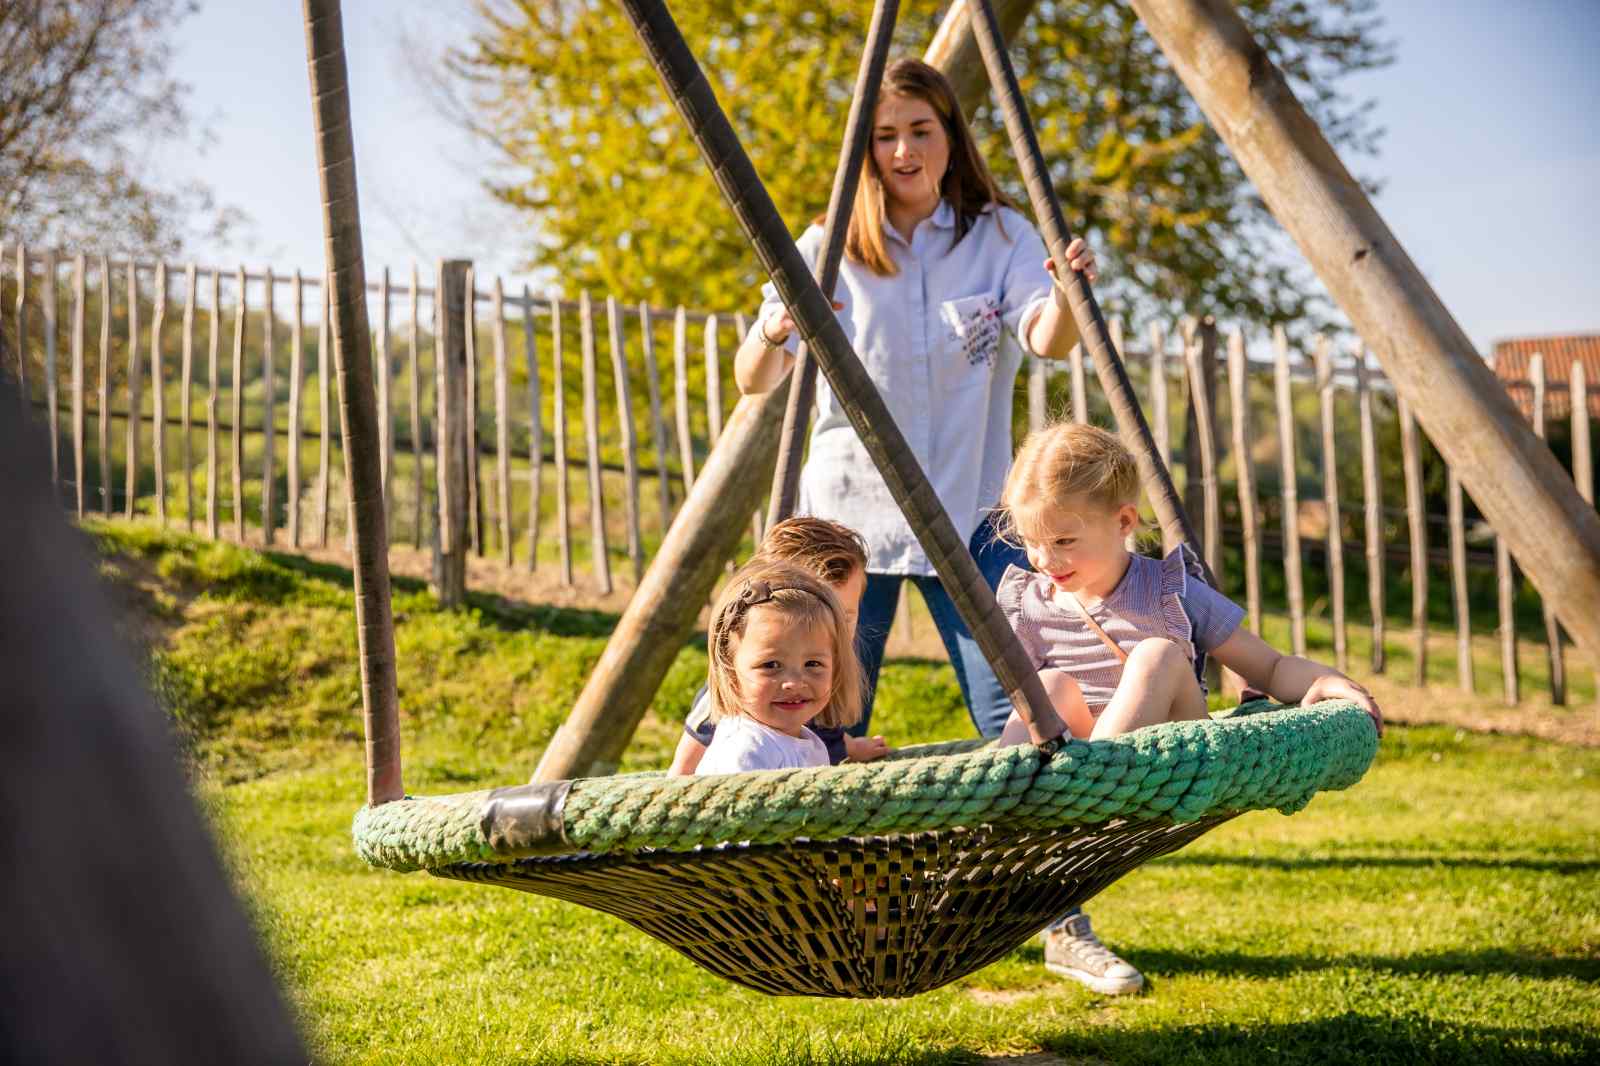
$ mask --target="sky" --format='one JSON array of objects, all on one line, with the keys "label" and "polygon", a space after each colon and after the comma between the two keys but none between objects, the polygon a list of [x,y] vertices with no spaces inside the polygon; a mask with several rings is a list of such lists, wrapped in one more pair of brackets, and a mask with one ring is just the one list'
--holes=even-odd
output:
[{"label": "sky", "polygon": [[[1600,0],[1520,0],[1514,5],[1477,0],[1386,0],[1386,34],[1398,44],[1392,67],[1346,80],[1348,92],[1376,100],[1376,121],[1387,130],[1378,158],[1348,160],[1356,172],[1383,182],[1377,209],[1475,344],[1485,353],[1495,338],[1600,329],[1600,118]],[[443,255],[472,258],[481,274],[515,275],[521,221],[494,203],[482,184],[499,160],[439,114],[416,57],[436,56],[471,31],[470,0],[345,0],[344,15],[368,278],[386,265],[404,275],[413,259],[426,266]],[[317,271],[322,261],[322,237],[300,7],[282,0],[208,0],[179,29],[173,73],[193,88],[192,107],[210,133],[205,150],[165,149],[158,165],[201,174],[225,202],[243,209],[253,221],[222,246],[194,248],[201,261]]]}]

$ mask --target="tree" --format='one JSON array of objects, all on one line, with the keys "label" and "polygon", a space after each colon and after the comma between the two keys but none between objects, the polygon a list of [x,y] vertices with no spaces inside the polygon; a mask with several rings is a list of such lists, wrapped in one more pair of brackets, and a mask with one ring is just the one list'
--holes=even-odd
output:
[{"label": "tree", "polygon": [[185,87],[171,75],[173,27],[196,8],[192,0],[77,0],[73,3],[9,0],[0,11],[0,229],[31,242],[98,247],[110,242],[162,252],[176,251],[189,239],[218,236],[239,219],[237,210],[219,208],[208,186],[197,180],[170,182],[147,175],[142,159],[153,144],[187,140],[192,134]]},{"label": "tree", "polygon": [[[478,0],[479,25],[466,46],[447,57],[457,116],[504,151],[505,167],[488,185],[502,201],[526,210],[533,242],[527,265],[552,269],[567,285],[596,287],[630,299],[747,308],[760,277],[758,267],[615,5],[602,0]],[[1106,304],[1198,313],[1214,311],[1271,323],[1310,312],[1320,288],[1278,244],[1274,223],[1151,39],[1125,3],[1039,3],[1012,51],[1070,222],[1098,245],[1109,265]],[[793,231],[824,210],[852,79],[865,36],[869,5],[843,0],[681,0],[672,10]],[[1355,154],[1371,154],[1377,141],[1369,106],[1338,89],[1345,76],[1390,62],[1371,0],[1244,0],[1241,10],[1335,144]],[[1001,125],[983,106],[973,120],[987,158],[1020,203],[1027,201]],[[903,17],[896,54],[920,54],[942,12],[926,23]]]}]

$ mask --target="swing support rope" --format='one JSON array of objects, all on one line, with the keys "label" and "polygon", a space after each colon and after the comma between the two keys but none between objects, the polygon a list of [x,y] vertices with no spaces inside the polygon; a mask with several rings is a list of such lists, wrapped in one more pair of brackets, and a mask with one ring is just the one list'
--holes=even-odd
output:
[{"label": "swing support rope", "polygon": [[[1203,551],[1167,469],[1161,459],[1123,363],[1112,342],[1107,324],[1087,278],[1067,264],[1066,250],[1073,237],[1055,191],[1012,64],[1004,45],[992,0],[971,0],[972,26],[992,87],[999,99],[1002,114],[1037,219],[1083,343],[1089,353],[1123,440],[1135,457],[1143,483],[1153,505],[1168,549],[1187,542],[1205,566]],[[1215,586],[1215,576],[1205,567],[1206,581]]]},{"label": "swing support rope", "polygon": [[[819,286],[831,301],[835,291],[851,213],[873,125],[876,104],[897,17],[899,0],[876,0],[870,23],[868,45],[862,56],[824,226]],[[789,378],[789,392],[772,486],[768,526],[793,515],[797,506],[799,478],[815,389],[816,365],[806,344],[801,345]]]},{"label": "swing support rope", "polygon": [[938,575],[1012,703],[1028,727],[1031,740],[1049,753],[1058,749],[1065,729],[1029,660],[1006,621],[993,594],[850,343],[750,161],[665,4],[655,0],[622,0],[622,7],[675,107],[688,125],[706,163],[849,418],[857,434],[928,555]]}]

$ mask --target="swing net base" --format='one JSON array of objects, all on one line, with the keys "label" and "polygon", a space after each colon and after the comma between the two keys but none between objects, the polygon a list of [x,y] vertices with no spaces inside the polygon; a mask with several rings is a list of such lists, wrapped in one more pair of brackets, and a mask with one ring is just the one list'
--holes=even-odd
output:
[{"label": "swing net base", "polygon": [[1182,847],[1226,820],[1250,810],[1300,811],[1318,792],[1350,787],[1365,774],[1378,748],[1372,721],[1356,704],[1329,702],[1305,708],[1250,704],[1209,721],[1168,724],[1097,742],[1070,741],[1050,759],[1030,745],[999,749],[973,740],[904,748],[888,759],[868,764],[695,777],[636,774],[405,799],[361,810],[353,826],[357,850],[372,865],[512,888],[569,901],[618,917],[666,943],[715,975],[769,994],[833,997],[904,997],[931,990],[988,965],[1140,864]]},{"label": "swing net base", "polygon": [[995,825],[893,836],[767,845],[726,845],[697,852],[555,857],[502,864],[466,864],[433,870],[437,876],[516,889],[576,903],[615,916],[672,947],[706,970],[748,988],[769,994],[851,998],[906,997],[936,989],[999,960],[1059,917],[1141,864],[1184,846],[1231,816],[1213,816],[1182,825],[1163,820],[1122,820],[1070,830],[1030,831]]}]

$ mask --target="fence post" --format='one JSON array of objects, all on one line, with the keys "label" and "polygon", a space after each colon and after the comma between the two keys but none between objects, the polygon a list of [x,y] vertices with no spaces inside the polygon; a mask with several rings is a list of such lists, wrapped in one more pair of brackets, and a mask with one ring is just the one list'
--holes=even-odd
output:
[{"label": "fence post", "polygon": [[287,527],[291,547],[299,548],[301,543],[300,512],[301,485],[300,454],[302,411],[303,345],[303,277],[298,269],[294,272],[291,288],[293,310],[291,318],[290,381],[288,402],[287,457]]},{"label": "fence post", "polygon": [[168,284],[165,261],[159,261],[156,266],[154,302],[150,349],[150,371],[152,391],[152,444],[157,512],[162,528],[166,527],[168,520],[166,504],[166,449],[165,392],[163,332]]},{"label": "fence post", "polygon": [[662,410],[662,400],[659,373],[654,351],[652,317],[647,303],[641,300],[638,311],[642,340],[642,350],[650,410],[653,446],[657,464],[660,530],[663,538],[670,525],[673,511],[668,466],[668,434]]},{"label": "fence post", "polygon": [[413,259],[410,270],[408,307],[409,317],[408,351],[409,411],[413,466],[413,547],[421,548],[424,511],[425,481],[420,403],[421,393],[418,347],[419,343],[419,280],[417,264]]},{"label": "fence post", "polygon": [[1495,536],[1498,615],[1504,702],[1509,706],[1515,706],[1520,700],[1519,660],[1515,619],[1515,579],[1514,565],[1504,539],[1497,530]]},{"label": "fence post", "polygon": [[1186,469],[1187,489],[1192,485],[1198,489],[1197,509],[1203,516],[1202,547],[1208,567],[1221,585],[1220,506],[1217,477],[1218,449],[1214,416],[1216,405],[1216,366],[1215,319],[1208,315],[1199,321],[1191,320],[1185,341],[1185,375],[1188,385],[1189,403],[1186,421],[1186,461],[1195,463]]},{"label": "fence post", "polygon": [[1294,654],[1303,656],[1306,652],[1306,633],[1299,526],[1295,432],[1290,374],[1290,356],[1285,329],[1280,325],[1273,329],[1275,356],[1275,390],[1280,450],[1280,491],[1284,545],[1284,563]]},{"label": "fence post", "polygon": [[1334,370],[1330,343],[1326,335],[1319,335],[1315,348],[1316,373],[1320,404],[1324,504],[1327,514],[1326,548],[1336,670],[1348,673],[1347,633],[1345,603],[1344,563],[1334,418],[1335,408]]},{"label": "fence post", "polygon": [[99,259],[101,302],[99,386],[98,395],[98,445],[100,456],[100,483],[102,514],[107,517],[111,515],[114,504],[113,497],[110,416],[110,377],[112,301],[112,278],[109,258],[102,254]]},{"label": "fence post", "polygon": [[529,435],[529,481],[530,489],[527,569],[531,572],[537,569],[537,558],[542,502],[543,437],[541,387],[531,295],[528,285],[523,284],[521,302],[525,355],[528,373]]},{"label": "fence post", "polygon": [[1151,422],[1152,434],[1164,466],[1171,467],[1170,448],[1170,427],[1165,360],[1166,341],[1163,328],[1157,321],[1150,324],[1149,386],[1151,395]]},{"label": "fence post", "polygon": [[72,408],[76,516],[81,522],[85,512],[84,460],[85,444],[84,377],[84,347],[86,268],[84,255],[79,254],[74,257],[73,288],[73,316],[71,340]]},{"label": "fence post", "polygon": [[1039,431],[1044,425],[1047,419],[1047,369],[1046,360],[1035,356],[1028,359],[1028,427],[1030,433]]},{"label": "fence post", "polygon": [[220,284],[220,269],[212,269],[211,276],[208,351],[208,391],[206,407],[207,421],[207,493],[206,512],[207,536],[214,541],[219,537],[219,525],[217,484],[219,465],[217,418],[219,407]]},{"label": "fence post", "polygon": [[476,338],[476,281],[474,268],[468,264],[464,286],[464,317],[461,332],[465,346],[465,412],[467,440],[467,462],[465,489],[470,547],[481,559],[485,554],[483,519],[483,504],[480,479],[478,369]]},{"label": "fence post", "polygon": [[193,533],[195,519],[192,461],[192,420],[193,336],[194,314],[197,286],[197,267],[191,260],[185,271],[185,300],[181,360],[181,463],[184,473],[184,489],[187,532]]},{"label": "fence post", "polygon": [[1413,683],[1420,687],[1426,683],[1428,614],[1428,546],[1421,464],[1421,443],[1415,419],[1408,403],[1397,393],[1410,541],[1412,600],[1412,619],[1415,643]]},{"label": "fence post", "polygon": [[[1572,471],[1581,498],[1592,507],[1595,501],[1594,494],[1593,465],[1587,375],[1584,364],[1575,358],[1570,365],[1571,431]],[[1591,662],[1596,686],[1600,689],[1600,661]]]},{"label": "fence post", "polygon": [[643,564],[639,507],[639,480],[637,460],[637,440],[632,414],[629,369],[625,352],[622,324],[615,296],[608,295],[606,299],[608,338],[612,363],[625,472],[625,508],[627,527],[627,543],[635,587],[642,578]]},{"label": "fence post", "polygon": [[331,430],[330,373],[330,351],[331,283],[328,273],[320,279],[321,306],[318,339],[319,445],[318,497],[317,518],[318,530],[317,541],[319,547],[326,547],[329,521],[330,485],[330,438]]},{"label": "fence post", "polygon": [[687,373],[687,318],[685,309],[681,304],[676,308],[674,322],[674,359],[675,421],[677,430],[681,475],[683,480],[685,498],[692,489],[694,478],[694,462]]},{"label": "fence post", "polygon": [[1470,606],[1466,557],[1463,490],[1457,471],[1452,466],[1448,471],[1448,518],[1454,612],[1457,635],[1458,686],[1469,695],[1474,692],[1475,684],[1470,625]]},{"label": "fence post", "polygon": [[[1546,597],[1541,597],[1546,634],[1551,697],[1552,705],[1566,705],[1566,686],[1565,667],[1560,624]],[[1533,390],[1533,428],[1536,436],[1542,441],[1546,436],[1547,379],[1543,354],[1535,352],[1530,357],[1529,371]]]},{"label": "fence post", "polygon": [[127,382],[129,397],[129,407],[126,425],[125,464],[125,517],[130,519],[134,516],[138,482],[141,407],[142,403],[142,374],[138,353],[139,324],[138,319],[138,276],[136,262],[130,253],[127,276],[127,315],[128,359]]},{"label": "fence post", "polygon": [[496,488],[499,505],[499,533],[503,560],[508,567],[514,564],[514,545],[512,534],[510,472],[509,386],[505,336],[504,297],[502,278],[496,276],[492,293],[493,333],[495,365],[494,369],[496,424]]},{"label": "fence post", "polygon": [[436,464],[438,488],[438,518],[433,544],[433,588],[443,607],[455,608],[464,604],[467,550],[470,544],[468,494],[471,434],[468,422],[468,339],[471,267],[470,260],[441,260],[435,298],[438,310],[436,341]]},{"label": "fence post", "polygon": [[573,565],[570,536],[569,483],[567,464],[567,425],[564,379],[561,304],[559,298],[552,298],[550,302],[552,343],[552,377],[555,461],[559,552],[563,586],[571,588],[574,583]]},{"label": "fence post", "polygon": [[28,271],[26,245],[19,241],[16,258],[16,300],[15,305],[18,391],[22,417],[26,419],[31,415],[28,409],[29,395],[27,384],[26,324],[27,313],[26,296]]},{"label": "fence post", "polygon": [[244,354],[247,311],[247,275],[242,263],[236,271],[236,307],[233,352],[232,401],[232,486],[236,538],[242,544],[245,540],[245,509],[243,483],[243,447],[242,443]]},{"label": "fence post", "polygon": [[394,449],[390,390],[392,377],[390,343],[390,287],[389,268],[383,267],[379,285],[380,314],[376,350],[376,390],[380,452],[380,479],[386,526],[391,525],[391,476]]},{"label": "fence post", "polygon": [[275,371],[274,363],[275,331],[275,278],[269,266],[265,271],[264,288],[264,318],[262,363],[264,439],[262,470],[262,502],[261,521],[263,544],[270,546],[275,542],[275,516]]},{"label": "fence post", "polygon": [[1365,349],[1358,343],[1354,349],[1361,447],[1364,521],[1364,540],[1372,634],[1371,667],[1373,673],[1382,674],[1386,666],[1385,641],[1385,580],[1381,481],[1377,461],[1372,398]]},{"label": "fence post", "polygon": [[[1081,342],[1073,345],[1069,352],[1070,390],[1073,421],[1080,424],[1089,422],[1089,415],[1086,384],[1084,348]],[[1113,320],[1113,324],[1120,326],[1120,320]],[[1118,353],[1123,350],[1118,346]]]},{"label": "fence post", "polygon": [[1237,488],[1241,519],[1247,610],[1252,631],[1259,635],[1262,630],[1260,556],[1260,519],[1257,505],[1255,476],[1253,465],[1248,362],[1242,331],[1236,327],[1229,338],[1228,367]]},{"label": "fence post", "polygon": [[706,407],[708,431],[708,449],[714,449],[722,433],[723,415],[718,337],[718,318],[714,313],[706,317],[704,332],[704,349],[706,373]]},{"label": "fence post", "polygon": [[41,294],[44,337],[45,388],[50,449],[52,491],[56,499],[60,498],[58,385],[57,378],[57,328],[58,304],[57,285],[59,266],[55,249],[47,249],[44,254]]},{"label": "fence post", "polygon": [[583,417],[585,430],[591,526],[593,571],[602,594],[610,594],[612,588],[606,539],[605,515],[598,420],[598,393],[592,305],[586,289],[580,297],[580,331],[583,396]]}]

